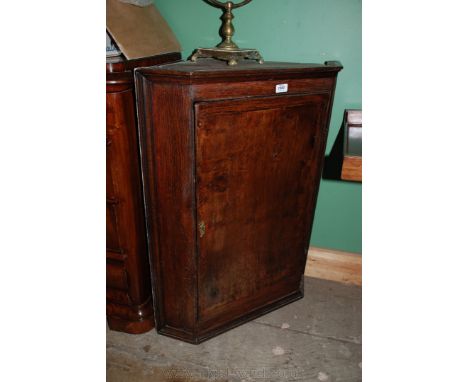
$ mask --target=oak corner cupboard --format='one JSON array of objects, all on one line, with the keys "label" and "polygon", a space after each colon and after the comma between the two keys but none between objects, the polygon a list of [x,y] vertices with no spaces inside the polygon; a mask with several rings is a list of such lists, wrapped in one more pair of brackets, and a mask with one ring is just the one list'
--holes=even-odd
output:
[{"label": "oak corner cupboard", "polygon": [[154,319],[152,303],[146,239],[138,144],[133,69],[138,67],[176,61],[180,59],[180,53],[177,52],[128,61],[123,56],[107,58],[106,67],[106,152],[107,156],[106,169],[106,312],[109,329],[135,334],[148,331],[154,327]]},{"label": "oak corner cupboard", "polygon": [[310,64],[241,62],[233,68],[213,59],[199,59],[197,63],[183,62],[136,70],[136,82],[143,183],[147,221],[149,252],[157,331],[162,334],[193,343],[198,343],[254,318],[303,297],[303,277],[322,168],[337,75],[342,68],[341,63]]}]

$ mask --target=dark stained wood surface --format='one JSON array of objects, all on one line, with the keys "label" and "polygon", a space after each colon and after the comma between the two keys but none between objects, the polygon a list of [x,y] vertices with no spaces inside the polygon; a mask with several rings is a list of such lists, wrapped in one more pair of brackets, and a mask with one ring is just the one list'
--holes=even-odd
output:
[{"label": "dark stained wood surface", "polygon": [[[167,59],[174,59],[174,54],[163,58],[159,57],[140,60],[124,61],[107,65],[106,104],[106,151],[107,155],[106,178],[106,216],[107,248],[106,255],[107,261],[106,274],[107,319],[110,328],[131,333],[142,333],[154,327],[146,238],[141,175],[140,171],[139,150],[137,135],[135,99],[133,73],[131,69],[139,65],[160,63]],[[119,73],[110,73],[114,70]]]},{"label": "dark stained wood surface", "polygon": [[[185,337],[191,333],[196,316],[196,305],[194,297],[196,292],[196,264],[193,252],[196,245],[194,212],[195,192],[193,133],[190,127],[192,119],[192,107],[189,93],[184,88],[154,83],[154,93],[141,98],[147,105],[139,115],[145,134],[149,134],[149,139],[140,139],[142,150],[142,160],[148,232],[148,241],[153,254],[150,258],[152,262],[152,276],[155,300],[155,310],[158,328],[164,327],[178,336]],[[153,121],[149,124],[142,121],[144,115]],[[157,173],[158,181],[154,178]]]},{"label": "dark stained wood surface", "polygon": [[140,59],[128,60],[122,55],[114,57],[110,57],[106,59],[106,73],[118,73],[123,72],[132,71],[136,68],[140,68],[148,66],[152,66],[166,63],[171,62],[175,62],[181,60],[181,54],[178,52],[174,52],[155,56],[142,58]]},{"label": "dark stained wood surface", "polygon": [[189,75],[203,77],[210,77],[221,73],[228,76],[237,76],[240,74],[244,75],[248,72],[252,72],[253,75],[260,75],[265,71],[288,70],[290,74],[296,72],[309,73],[314,71],[319,72],[329,71],[336,72],[338,68],[342,68],[341,64],[335,61],[331,61],[326,64],[294,63],[286,62],[267,62],[260,64],[252,60],[245,60],[239,61],[239,65],[229,66],[223,61],[210,59],[200,59],[196,62],[186,61],[175,62],[170,64],[166,64],[160,68],[154,68],[150,66],[139,69],[140,73],[150,76],[157,75],[164,72],[164,75],[175,74],[180,76]]},{"label": "dark stained wood surface", "polygon": [[[139,114],[139,136],[142,149],[142,165],[150,258],[157,328],[160,333],[194,343],[198,343],[230,328],[302,297],[302,281],[321,173],[336,78],[341,64],[321,65],[267,63],[263,65],[242,62],[232,70],[208,59],[200,64],[174,64],[142,69],[136,71]],[[291,85],[288,92],[277,94],[275,85],[287,82]]]},{"label": "dark stained wood surface", "polygon": [[282,78],[327,77],[340,71],[342,67],[340,63],[335,61],[326,62],[325,64],[307,64],[295,63],[267,62],[260,64],[251,60],[240,61],[238,65],[233,66],[229,66],[224,62],[218,60],[206,59],[200,59],[195,63],[188,61],[184,61],[157,67],[140,68],[140,73],[147,78],[156,78],[163,77],[160,80],[168,81],[175,80],[181,83],[185,81],[196,82],[209,82],[214,80],[231,81],[237,81],[241,75],[244,81],[250,77],[256,80],[270,78]]},{"label": "dark stained wood surface", "polygon": [[[321,144],[322,137],[319,128],[326,116],[327,95],[309,96],[291,96],[201,103],[196,105],[197,141],[196,147],[198,192],[197,197],[198,222],[204,226],[203,237],[199,234],[199,273],[201,289],[199,302],[200,316],[202,320],[222,315],[236,317],[260,304],[266,304],[272,296],[263,294],[273,285],[292,279],[299,285],[300,275],[297,271],[301,266],[304,252],[309,247],[304,241],[308,227],[304,226],[310,212],[311,194],[307,191],[315,187],[314,180],[321,178],[312,164],[320,159],[308,154]],[[230,273],[237,275],[235,280],[224,276]]]}]

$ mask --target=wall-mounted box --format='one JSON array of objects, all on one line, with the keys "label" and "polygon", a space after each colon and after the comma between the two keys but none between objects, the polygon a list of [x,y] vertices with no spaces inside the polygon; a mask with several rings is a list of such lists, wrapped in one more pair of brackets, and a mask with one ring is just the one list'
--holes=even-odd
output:
[{"label": "wall-mounted box", "polygon": [[344,143],[343,160],[341,178],[345,180],[360,182],[362,181],[362,110],[353,110],[349,109],[345,110],[344,121]]}]

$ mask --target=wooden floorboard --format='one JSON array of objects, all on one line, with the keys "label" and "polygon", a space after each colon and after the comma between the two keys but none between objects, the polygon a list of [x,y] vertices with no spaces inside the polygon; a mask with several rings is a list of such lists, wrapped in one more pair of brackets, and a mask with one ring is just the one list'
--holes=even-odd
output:
[{"label": "wooden floorboard", "polygon": [[311,247],[308,252],[308,257],[305,272],[306,276],[348,284],[357,285],[362,285],[362,256],[358,254],[334,250],[319,248],[315,247]]}]

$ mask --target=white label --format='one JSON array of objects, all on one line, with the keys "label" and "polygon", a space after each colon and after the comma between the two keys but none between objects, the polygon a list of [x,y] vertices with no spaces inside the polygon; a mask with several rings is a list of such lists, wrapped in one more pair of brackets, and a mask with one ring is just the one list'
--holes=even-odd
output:
[{"label": "white label", "polygon": [[288,92],[288,84],[280,84],[276,85],[276,93],[284,93]]}]

